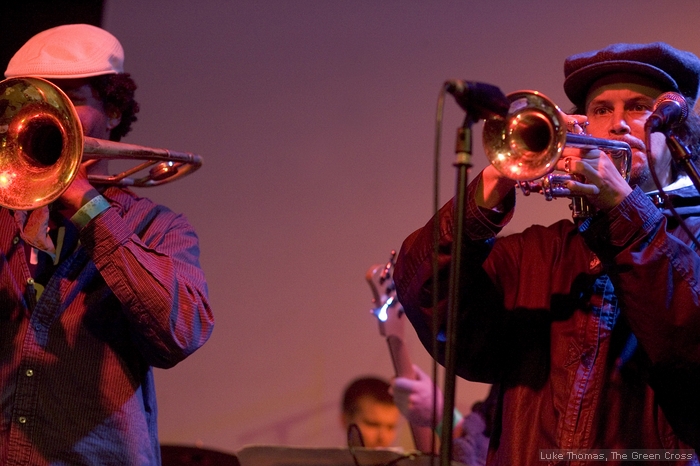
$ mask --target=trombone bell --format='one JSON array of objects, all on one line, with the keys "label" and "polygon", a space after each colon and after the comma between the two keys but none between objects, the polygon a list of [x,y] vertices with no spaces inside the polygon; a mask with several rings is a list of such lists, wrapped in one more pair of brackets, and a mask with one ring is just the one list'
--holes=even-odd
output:
[{"label": "trombone bell", "polygon": [[0,82],[0,150],[0,205],[17,210],[29,210],[48,204],[58,197],[69,185],[77,173],[80,164],[83,139],[82,128],[76,112],[68,97],[54,85],[47,81],[35,78],[15,78]]},{"label": "trombone bell", "polygon": [[[19,77],[0,81],[0,206],[16,210],[32,210],[49,204],[59,198],[72,182],[76,175],[82,161],[94,159],[124,159],[143,162],[114,176],[89,175],[90,182],[94,184],[145,187],[156,186],[172,181],[196,170],[202,165],[202,158],[195,154],[152,148],[93,138],[84,136],[79,118],[70,99],[54,84],[41,78]],[[131,176],[149,168],[149,174],[136,178]]]}]

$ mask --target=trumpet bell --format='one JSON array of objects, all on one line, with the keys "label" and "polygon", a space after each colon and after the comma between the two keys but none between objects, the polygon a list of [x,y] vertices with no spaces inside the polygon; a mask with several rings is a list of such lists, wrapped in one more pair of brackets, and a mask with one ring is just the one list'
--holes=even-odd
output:
[{"label": "trumpet bell", "polygon": [[[564,184],[578,175],[556,175],[552,173],[566,146],[591,149],[597,148],[605,152],[611,159],[625,180],[629,181],[632,155],[630,146],[626,142],[596,138],[582,134],[568,134],[563,112],[548,98],[536,91],[520,91],[507,95],[510,102],[509,110],[505,117],[494,117],[485,121],[482,135],[485,152],[491,164],[505,176],[517,182],[526,196],[531,192],[541,192],[548,201],[556,197],[570,196]],[[584,218],[592,215],[594,210],[584,197],[573,196],[571,205],[573,218]]]},{"label": "trumpet bell", "polygon": [[566,127],[558,107],[538,91],[518,91],[507,96],[511,103],[508,114],[504,117],[493,117],[485,121],[482,135],[485,152],[491,164],[505,176],[516,181],[531,181],[542,177],[552,171],[566,143]]},{"label": "trumpet bell", "polygon": [[49,82],[39,78],[24,77],[7,79],[0,83],[0,205],[17,210],[30,210],[50,203],[61,195],[73,180],[80,165],[83,142],[82,128],[76,112],[68,97],[57,87]]}]

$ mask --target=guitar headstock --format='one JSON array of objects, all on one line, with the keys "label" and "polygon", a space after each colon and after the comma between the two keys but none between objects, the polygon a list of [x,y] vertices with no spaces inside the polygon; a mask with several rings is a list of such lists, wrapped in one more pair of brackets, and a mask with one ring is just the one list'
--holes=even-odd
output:
[{"label": "guitar headstock", "polygon": [[385,265],[374,265],[367,271],[366,276],[367,281],[372,291],[373,297],[372,302],[375,307],[370,311],[378,320],[381,335],[387,337],[391,335],[402,337],[403,333],[404,310],[397,298],[395,285],[393,279],[396,251],[392,250],[390,259]]}]

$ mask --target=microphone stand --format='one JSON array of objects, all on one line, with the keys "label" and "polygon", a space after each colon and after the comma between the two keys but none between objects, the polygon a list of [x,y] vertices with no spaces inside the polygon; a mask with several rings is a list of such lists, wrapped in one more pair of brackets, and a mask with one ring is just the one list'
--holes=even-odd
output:
[{"label": "microphone stand", "polygon": [[691,179],[698,192],[700,193],[700,175],[697,168],[692,161],[690,151],[679,139],[674,133],[669,131],[665,133],[666,137],[666,143],[674,160],[682,164],[685,171]]},{"label": "microphone stand", "polygon": [[454,417],[456,374],[456,343],[459,302],[459,297],[462,290],[460,273],[462,254],[462,244],[466,190],[469,171],[472,167],[472,135],[471,126],[475,121],[467,113],[462,127],[458,129],[455,152],[456,156],[454,164],[457,170],[456,194],[453,207],[455,211],[454,218],[451,267],[450,271],[446,334],[444,396],[440,449],[440,466],[447,466],[451,465],[452,449],[452,437]]}]

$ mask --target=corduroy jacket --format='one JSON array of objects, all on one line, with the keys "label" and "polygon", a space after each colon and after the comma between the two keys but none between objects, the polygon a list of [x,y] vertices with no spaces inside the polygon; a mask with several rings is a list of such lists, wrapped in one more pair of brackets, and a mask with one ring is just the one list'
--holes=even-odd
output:
[{"label": "corduroy jacket", "polygon": [[[501,384],[502,394],[489,449],[488,465],[600,464],[595,462],[543,457],[551,450],[562,453],[607,450],[653,450],[660,453],[700,449],[700,258],[683,230],[668,211],[660,209],[638,188],[614,210],[577,224],[565,219],[548,226],[534,226],[514,235],[495,237],[511,217],[515,203],[515,190],[506,200],[504,213],[478,208],[473,200],[478,177],[468,187],[462,261],[456,362],[458,375],[472,381]],[[431,327],[433,304],[432,290],[433,220],[404,240],[394,274],[398,297],[424,346],[432,352],[434,334]],[[439,291],[437,311],[443,326],[437,330],[437,350],[442,363],[453,225],[452,200],[439,211]],[[692,185],[669,193],[693,235],[700,234],[700,198]],[[684,456],[675,461],[646,462],[665,466],[694,464]],[[619,458],[608,458],[608,464],[626,464]]]}]

